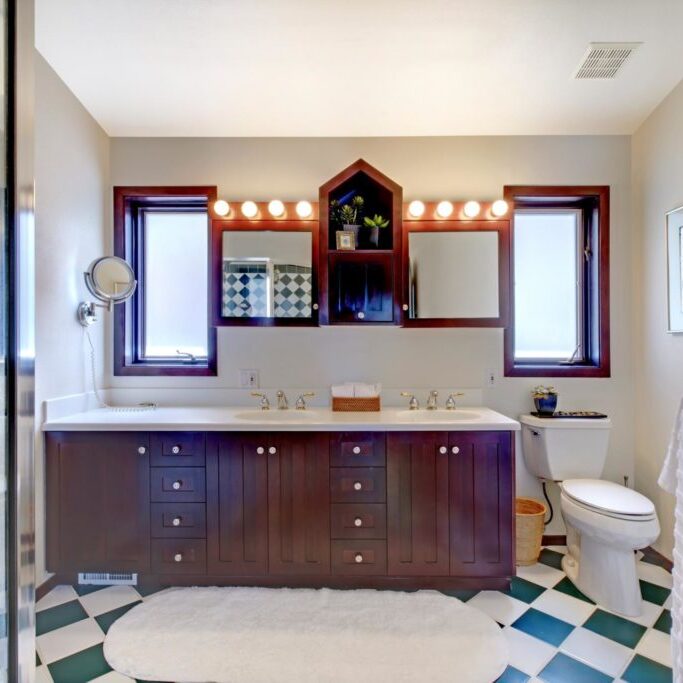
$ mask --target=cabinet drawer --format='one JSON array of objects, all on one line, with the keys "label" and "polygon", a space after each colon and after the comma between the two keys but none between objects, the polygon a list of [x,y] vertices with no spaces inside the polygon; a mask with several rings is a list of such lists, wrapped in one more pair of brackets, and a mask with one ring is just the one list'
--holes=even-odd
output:
[{"label": "cabinet drawer", "polygon": [[384,466],[386,461],[386,436],[381,433],[342,433],[331,436],[331,465],[344,467],[373,466]]},{"label": "cabinet drawer", "polygon": [[206,506],[202,503],[152,503],[151,508],[151,537],[156,538],[206,538]]},{"label": "cabinet drawer", "polygon": [[205,465],[205,437],[204,433],[170,432],[151,434],[151,456],[150,461],[152,466],[188,467]]},{"label": "cabinet drawer", "polygon": [[387,571],[387,548],[386,541],[380,540],[360,540],[356,541],[344,540],[337,540],[332,542],[331,557],[332,573],[338,575],[344,574],[351,575],[385,575]]},{"label": "cabinet drawer", "polygon": [[152,572],[156,574],[206,574],[206,540],[192,539],[152,539]]},{"label": "cabinet drawer", "polygon": [[151,502],[205,502],[205,468],[173,468],[167,467],[165,468],[151,468]]},{"label": "cabinet drawer", "polygon": [[331,538],[336,539],[385,539],[387,527],[386,514],[386,506],[382,504],[372,504],[362,503],[358,504],[348,503],[346,504],[332,504],[331,509]]},{"label": "cabinet drawer", "polygon": [[331,502],[336,503],[358,503],[362,502],[377,503],[384,503],[386,499],[386,477],[384,468],[368,468],[332,468],[330,476]]}]

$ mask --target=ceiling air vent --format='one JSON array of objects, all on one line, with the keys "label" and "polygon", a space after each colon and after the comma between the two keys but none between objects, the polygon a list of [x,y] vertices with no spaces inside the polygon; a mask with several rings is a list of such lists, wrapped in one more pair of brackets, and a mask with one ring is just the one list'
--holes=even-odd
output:
[{"label": "ceiling air vent", "polygon": [[574,75],[574,79],[614,79],[621,68],[641,43],[590,43],[586,53]]}]

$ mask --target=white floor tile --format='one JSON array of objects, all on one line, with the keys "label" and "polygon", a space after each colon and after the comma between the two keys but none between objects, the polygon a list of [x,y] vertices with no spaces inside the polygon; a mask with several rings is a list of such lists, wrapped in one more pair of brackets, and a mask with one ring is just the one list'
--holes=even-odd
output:
[{"label": "white floor tile", "polygon": [[41,662],[48,664],[86,649],[104,641],[104,634],[94,619],[84,619],[67,626],[49,632],[37,637],[36,646]]},{"label": "white floor tile", "polygon": [[550,615],[576,626],[583,624],[595,610],[596,606],[584,601],[552,589],[544,592],[535,600],[531,604],[531,606]]},{"label": "white floor tile", "polygon": [[653,629],[649,629],[645,634],[636,647],[636,652],[646,657],[669,667],[672,667],[671,639],[669,635]]},{"label": "white floor tile", "polygon": [[565,577],[565,573],[542,563],[538,563],[534,565],[523,567],[517,567],[517,576],[548,588],[555,586],[561,580]]},{"label": "white floor tile", "polygon": [[644,562],[638,562],[636,566],[639,578],[649,582],[666,588],[671,589],[673,584],[672,575],[660,566],[655,565]]},{"label": "white floor tile", "polygon": [[672,608],[672,594],[670,594],[664,604],[663,607],[669,610],[673,609]]},{"label": "white floor tile", "polygon": [[135,680],[117,672],[113,671],[91,680],[91,683],[135,683]]},{"label": "white floor tile", "polygon": [[530,676],[537,675],[556,653],[556,649],[550,645],[512,627],[505,627],[502,632],[508,643],[510,655],[509,665]]},{"label": "white floor tile", "polygon": [[35,683],[53,683],[53,679],[46,665],[43,665],[36,667]]},{"label": "white floor tile", "polygon": [[479,609],[501,624],[509,625],[513,622],[529,609],[529,605],[511,596],[495,591],[482,591],[468,601],[468,606]]},{"label": "white floor tile", "polygon": [[663,610],[663,607],[643,600],[642,605],[642,614],[634,618],[633,616],[626,617],[622,614],[601,607],[602,610],[638,623],[648,628],[652,626],[656,622]]},{"label": "white floor tile", "polygon": [[613,677],[620,675],[633,653],[631,649],[584,628],[576,628],[559,647],[562,651],[580,661]]},{"label": "white floor tile", "polygon": [[141,599],[139,594],[132,586],[111,586],[80,597],[80,601],[87,613],[92,617],[96,616]]},{"label": "white floor tile", "polygon": [[78,599],[78,595],[72,586],[60,585],[54,588],[36,603],[36,611],[41,611],[53,607]]}]

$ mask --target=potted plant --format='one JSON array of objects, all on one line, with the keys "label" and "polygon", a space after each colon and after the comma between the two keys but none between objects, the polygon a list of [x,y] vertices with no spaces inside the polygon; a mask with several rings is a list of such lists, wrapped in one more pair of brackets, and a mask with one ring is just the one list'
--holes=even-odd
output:
[{"label": "potted plant", "polygon": [[378,214],[375,214],[373,218],[365,217],[364,220],[364,225],[370,229],[370,235],[369,242],[377,248],[379,244],[379,236],[380,228],[388,228],[390,221]]},{"label": "potted plant", "polygon": [[334,199],[330,203],[330,220],[339,229],[353,232],[357,245],[358,241],[358,235],[361,222],[364,203],[363,196],[356,195],[347,202],[340,202]]},{"label": "potted plant", "polygon": [[557,406],[558,395],[554,387],[550,386],[546,387],[542,385],[538,385],[533,389],[532,394],[537,412],[541,415],[553,415]]}]

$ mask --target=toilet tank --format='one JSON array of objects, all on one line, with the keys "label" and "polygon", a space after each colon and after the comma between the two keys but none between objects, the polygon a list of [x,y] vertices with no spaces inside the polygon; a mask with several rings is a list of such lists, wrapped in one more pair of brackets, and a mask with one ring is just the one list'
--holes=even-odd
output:
[{"label": "toilet tank", "polygon": [[522,425],[522,444],[523,456],[527,467],[531,473],[542,479],[558,481],[577,478],[600,478],[605,464],[611,426],[609,418],[593,419],[539,418],[529,415],[523,415],[519,418]]}]

